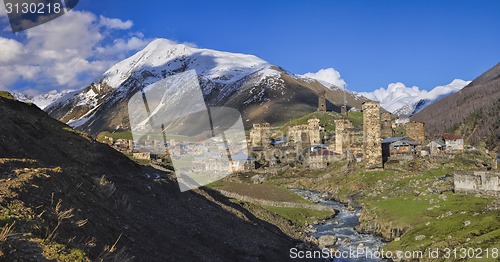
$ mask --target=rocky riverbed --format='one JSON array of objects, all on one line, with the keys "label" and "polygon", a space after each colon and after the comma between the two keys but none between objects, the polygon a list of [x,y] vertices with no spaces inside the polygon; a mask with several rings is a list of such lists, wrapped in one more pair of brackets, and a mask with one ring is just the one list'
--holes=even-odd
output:
[{"label": "rocky riverbed", "polygon": [[[331,196],[327,194],[323,194],[304,190],[295,189],[291,191],[315,203],[331,207],[337,211],[334,217],[321,221],[307,227],[307,234],[311,242],[317,244],[321,249],[328,248],[334,252],[339,250],[338,254],[347,254],[347,257],[336,258],[332,261],[382,261],[371,256],[360,255],[356,257],[362,249],[365,254],[369,253],[376,254],[381,248],[385,244],[381,238],[375,235],[358,233],[354,228],[359,225],[359,218],[361,210],[356,208],[348,207],[339,202],[330,200]],[[352,250],[356,256],[352,256]]]}]

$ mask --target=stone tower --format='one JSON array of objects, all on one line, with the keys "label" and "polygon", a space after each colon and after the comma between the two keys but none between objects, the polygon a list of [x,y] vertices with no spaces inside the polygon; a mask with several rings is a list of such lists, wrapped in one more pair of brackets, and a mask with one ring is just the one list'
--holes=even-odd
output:
[{"label": "stone tower", "polygon": [[347,106],[343,105],[342,107],[341,105],[341,115],[343,115],[345,117],[348,115]]},{"label": "stone tower", "polygon": [[250,133],[251,146],[254,147],[264,147],[268,145],[270,141],[271,135],[270,128],[270,124],[266,122],[261,122],[253,124],[252,129]]},{"label": "stone tower", "polygon": [[344,155],[347,148],[349,148],[349,131],[352,127],[353,129],[353,124],[347,119],[345,118],[341,118],[343,119],[334,120],[335,126],[335,151],[339,154]]},{"label": "stone tower", "polygon": [[383,112],[381,115],[382,126],[381,133],[381,138],[388,138],[393,136],[392,123],[392,121],[391,114],[387,112]]},{"label": "stone tower", "polygon": [[309,119],[308,122],[309,135],[310,143],[313,145],[321,144],[320,129],[320,120],[316,118],[312,119]]},{"label": "stone tower", "polygon": [[318,100],[318,111],[322,112],[326,112],[326,94],[325,90],[321,90],[319,93]]},{"label": "stone tower", "polygon": [[491,154],[492,161],[491,168],[492,170],[496,170],[498,169],[498,165],[497,154],[498,147],[494,150],[492,150],[490,154]]},{"label": "stone tower", "polygon": [[382,158],[381,131],[381,127],[380,120],[381,122],[380,111],[380,103],[372,101],[364,102],[362,106],[363,114],[363,121],[364,159],[365,168],[371,169],[375,168],[379,168],[383,167]]},{"label": "stone tower", "polygon": [[418,122],[410,122],[405,125],[406,136],[415,141],[421,144],[421,145],[425,143],[425,132],[424,123]]}]

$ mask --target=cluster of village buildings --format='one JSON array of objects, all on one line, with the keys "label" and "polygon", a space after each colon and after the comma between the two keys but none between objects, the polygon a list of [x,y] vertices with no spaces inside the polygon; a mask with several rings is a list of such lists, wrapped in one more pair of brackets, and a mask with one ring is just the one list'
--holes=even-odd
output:
[{"label": "cluster of village buildings", "polygon": [[[348,117],[349,112],[343,106],[341,118],[334,120],[335,130],[331,134],[320,125],[319,119],[309,119],[307,124],[290,126],[286,137],[274,137],[269,123],[262,122],[254,124],[250,134],[250,147],[256,159],[263,159],[264,152],[272,151],[274,156],[278,155],[285,158],[290,155],[298,154],[302,157],[294,160],[302,160],[305,166],[312,169],[319,169],[324,168],[336,161],[343,159],[348,159],[363,163],[366,168],[370,169],[383,168],[385,163],[391,160],[408,160],[417,157],[434,157],[466,151],[463,138],[459,136],[450,134],[442,134],[426,136],[424,127],[424,123],[410,121],[406,116],[396,118],[388,112],[382,112],[378,102],[369,101],[364,103],[362,107],[363,117],[363,124],[361,128],[355,127]],[[324,102],[320,96],[318,111],[325,111]],[[285,161],[276,157],[274,162],[283,162]],[[268,156],[267,161],[273,162]]]},{"label": "cluster of village buildings", "polygon": [[[248,143],[249,155],[242,153],[230,157],[229,161],[218,161],[228,155],[216,145],[220,145],[221,141],[215,141],[215,138],[202,142],[185,142],[181,143],[171,140],[167,142],[169,150],[166,150],[166,143],[158,139],[148,137],[138,143],[125,139],[114,139],[106,137],[106,142],[121,152],[131,154],[134,158],[160,162],[167,158],[184,157],[188,151],[193,157],[192,162],[193,172],[211,170],[215,171],[228,169],[235,172],[280,167],[288,165],[300,165],[305,168],[316,169],[325,168],[336,161],[346,159],[363,164],[368,169],[376,169],[383,168],[385,163],[392,160],[402,161],[420,157],[437,157],[475,149],[465,147],[463,137],[451,134],[425,135],[424,123],[410,121],[408,117],[395,117],[386,111],[382,112],[379,102],[369,101],[362,104],[363,124],[361,128],[355,126],[349,119],[346,105],[342,107],[341,117],[334,120],[335,131],[328,131],[320,124],[320,120],[316,118],[309,119],[306,124],[289,126],[286,134],[277,134],[268,122],[259,122],[254,124],[249,134],[247,141],[225,141],[230,144],[238,144]],[[319,94],[318,111],[326,112],[326,103],[324,93]]]},{"label": "cluster of village buildings", "polygon": [[251,170],[255,168],[254,159],[243,153],[232,155],[228,163],[228,153],[224,145],[229,144],[238,148],[247,148],[246,141],[223,141],[222,138],[214,138],[203,141],[188,141],[180,142],[175,139],[169,139],[167,143],[163,142],[161,137],[157,137],[149,135],[139,141],[135,141],[127,139],[115,139],[105,136],[103,141],[115,149],[125,154],[131,155],[135,159],[155,162],[160,163],[167,159],[176,160],[190,160],[189,164],[192,172],[209,171],[216,173],[220,171],[241,172],[247,170]]}]

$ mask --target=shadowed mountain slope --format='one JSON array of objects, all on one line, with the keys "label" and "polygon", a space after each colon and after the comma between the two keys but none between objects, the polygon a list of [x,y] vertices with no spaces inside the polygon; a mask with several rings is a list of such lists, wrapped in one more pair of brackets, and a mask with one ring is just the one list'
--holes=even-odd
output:
[{"label": "shadowed mountain slope", "polygon": [[500,64],[498,64],[474,80],[467,86],[458,92],[447,97],[429,106],[411,118],[416,121],[421,121],[426,123],[426,128],[429,133],[439,133],[450,132],[462,135],[470,143],[476,144],[480,141],[485,141],[488,147],[492,148],[500,145]]},{"label": "shadowed mountain slope", "polygon": [[[286,260],[289,252],[295,241],[275,226],[257,218],[245,208],[208,189],[180,193],[177,183],[169,174],[136,164],[125,156],[52,118],[35,106],[0,96],[0,213],[0,229],[15,222],[9,237],[0,243],[0,261],[47,261],[55,259],[66,261],[86,261],[100,259],[104,261],[125,261],[134,256],[136,261],[225,261]],[[146,174],[159,174],[159,179],[148,179]]]}]

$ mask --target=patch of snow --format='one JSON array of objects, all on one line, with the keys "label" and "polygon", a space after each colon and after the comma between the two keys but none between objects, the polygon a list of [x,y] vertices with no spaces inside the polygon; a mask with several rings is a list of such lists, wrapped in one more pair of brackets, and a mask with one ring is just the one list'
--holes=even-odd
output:
[{"label": "patch of snow", "polygon": [[57,91],[57,90],[53,90],[45,94],[42,94],[34,96],[22,93],[14,93],[13,96],[18,100],[22,102],[28,103],[32,103],[38,106],[39,108],[44,109],[46,108],[57,101],[71,93],[73,93],[76,91],[72,90],[64,90],[60,92]]},{"label": "patch of snow", "polygon": [[[218,51],[207,49],[201,49],[183,44],[178,44],[172,41],[165,39],[156,39],[145,48],[134,55],[118,63],[109,69],[97,82],[102,82],[107,84],[113,88],[117,88],[125,82],[131,76],[135,76],[144,78],[151,83],[163,78],[172,72],[181,70],[184,71],[195,69],[199,76],[203,76],[208,78],[215,82],[226,84],[233,83],[254,72],[271,67],[272,65],[265,61],[255,56],[251,55]],[[141,74],[148,70],[147,76]]]}]

